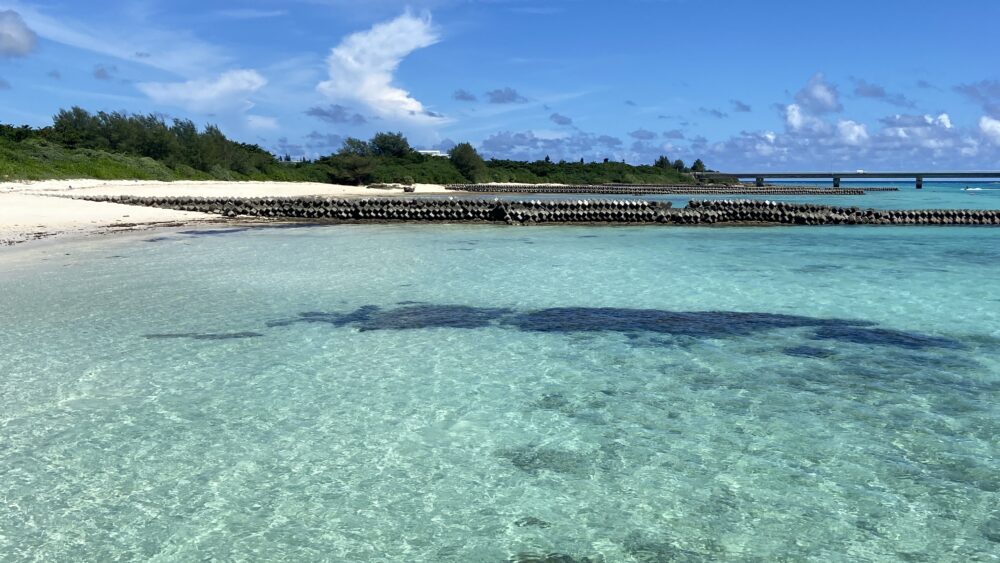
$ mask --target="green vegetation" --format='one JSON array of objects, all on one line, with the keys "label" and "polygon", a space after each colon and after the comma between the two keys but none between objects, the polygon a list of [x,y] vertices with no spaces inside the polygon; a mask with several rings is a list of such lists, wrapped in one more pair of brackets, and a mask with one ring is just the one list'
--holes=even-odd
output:
[{"label": "green vegetation", "polygon": [[424,155],[412,149],[407,140],[401,133],[377,133],[369,142],[351,137],[345,140],[342,148],[335,154],[318,159],[314,165],[324,170],[330,182],[345,184],[398,183],[404,184],[423,183],[448,184],[465,182],[463,176],[448,159]]},{"label": "green vegetation", "polygon": [[470,143],[461,143],[452,148],[449,152],[449,159],[451,163],[467,181],[475,183],[489,177],[488,171],[485,163],[478,153]]},{"label": "green vegetation", "polygon": [[82,178],[164,180],[255,180],[306,181],[351,184],[388,183],[427,183],[444,184],[490,182],[593,184],[667,184],[692,182],[689,172],[706,170],[700,159],[689,169],[679,160],[672,162],[663,155],[652,165],[635,166],[606,160],[602,163],[553,162],[547,157],[539,161],[483,160],[470,143],[457,144],[445,159],[416,152],[401,133],[378,133],[368,141],[349,137],[337,153],[313,161],[292,162],[289,157],[279,159],[261,147],[229,140],[217,127],[210,125],[200,130],[190,120],[174,120],[169,123],[156,114],[136,115],[119,112],[93,114],[77,107],[58,112],[51,127],[35,128],[0,124],[0,180],[32,180]]},{"label": "green vegetation", "polygon": [[619,162],[594,163],[537,161],[529,162],[502,160],[491,160],[486,162],[489,181],[527,183],[603,184],[672,184],[694,182],[692,177],[672,168],[665,169],[657,166],[643,165],[635,166]]},{"label": "green vegetation", "polygon": [[274,156],[257,146],[234,142],[226,138],[217,127],[207,125],[202,132],[189,120],[175,120],[168,125],[161,116],[101,112],[93,114],[75,106],[70,110],[62,110],[54,117],[52,126],[37,129],[0,124],[0,179],[22,179],[31,180],[73,178],[172,180],[183,179],[326,181],[325,173],[306,164],[281,164]]}]

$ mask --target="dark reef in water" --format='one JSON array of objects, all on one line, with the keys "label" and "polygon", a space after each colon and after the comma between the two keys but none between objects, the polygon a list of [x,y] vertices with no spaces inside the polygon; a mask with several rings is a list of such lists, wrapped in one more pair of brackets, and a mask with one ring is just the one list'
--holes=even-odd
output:
[{"label": "dark reef in water", "polygon": [[546,470],[561,474],[588,475],[593,471],[595,459],[591,456],[575,452],[540,446],[525,446],[507,449],[497,452],[498,456],[508,460],[517,468],[530,474],[535,474],[542,470]]},{"label": "dark reef in water", "polygon": [[229,229],[196,229],[180,231],[179,234],[194,236],[213,236],[233,234],[248,231],[250,228],[231,228]]},{"label": "dark reef in water", "polygon": [[825,358],[835,355],[832,351],[826,349],[809,346],[794,346],[783,349],[782,353],[786,355],[795,357],[818,358]]},{"label": "dark reef in water", "polygon": [[950,348],[955,349],[963,347],[960,342],[947,338],[930,336],[912,332],[873,328],[862,328],[855,326],[826,326],[816,331],[814,339],[827,339],[867,345],[889,346],[914,350],[919,350],[929,348]]},{"label": "dark reef in water", "polygon": [[374,330],[396,330],[434,328],[481,328],[491,326],[512,327],[525,332],[549,332],[564,333],[587,332],[617,332],[625,334],[653,333],[704,338],[717,338],[750,335],[757,332],[782,328],[821,327],[847,328],[872,326],[874,322],[817,318],[779,314],[717,311],[697,312],[677,312],[647,309],[566,307],[519,312],[504,308],[487,308],[459,305],[418,304],[388,309],[371,306],[365,306],[348,313],[304,312],[297,318],[269,322],[267,326],[284,326],[301,322],[330,324],[336,326],[353,326],[363,331]]},{"label": "dark reef in water", "polygon": [[821,319],[792,315],[719,311],[691,312],[677,312],[647,309],[569,307],[565,308],[551,308],[515,315],[504,320],[504,324],[514,326],[523,331],[542,332],[613,332],[630,333],[645,332],[705,338],[717,338],[733,336],[745,336],[761,331],[784,328],[837,326],[842,327],[869,326],[874,323],[836,319]]},{"label": "dark reef in water", "polygon": [[312,312],[301,313],[297,319],[269,322],[268,326],[285,326],[301,322],[330,324],[338,327],[352,325],[362,331],[385,330],[400,330],[434,328],[457,328],[470,329],[487,327],[500,318],[510,313],[509,309],[494,309],[455,305],[436,305],[416,304],[385,310],[375,306],[365,306],[349,313],[334,313]]},{"label": "dark reef in water", "polygon": [[[441,305],[412,302],[400,302],[406,304],[392,308],[369,305],[347,312],[304,311],[295,317],[267,322],[267,327],[282,327],[300,323],[317,323],[340,327],[353,327],[360,331],[409,330],[438,328],[475,329],[491,327],[512,328],[525,332],[552,333],[620,333],[638,342],[640,335],[663,335],[685,339],[704,339],[742,337],[777,329],[814,329],[809,338],[912,350],[935,348],[962,349],[963,345],[958,340],[906,331],[874,328],[874,323],[860,320],[811,317],[783,314],[723,311],[676,312],[663,310],[598,307],[559,307],[529,311],[461,305]],[[237,333],[200,334],[190,333],[145,335],[149,338],[187,338],[210,340],[258,337],[259,333],[241,332]],[[784,348],[783,354],[804,357],[827,357],[831,352],[821,348],[803,345]],[[670,340],[652,339],[652,344],[671,346]]]},{"label": "dark reef in water", "polygon": [[514,523],[515,526],[520,527],[528,527],[547,528],[551,526],[549,522],[533,516],[528,516],[517,519]]}]

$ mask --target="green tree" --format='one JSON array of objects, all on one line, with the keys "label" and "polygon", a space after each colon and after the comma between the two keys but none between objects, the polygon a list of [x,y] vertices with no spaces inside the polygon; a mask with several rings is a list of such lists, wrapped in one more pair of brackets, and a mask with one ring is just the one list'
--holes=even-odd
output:
[{"label": "green tree", "polygon": [[337,154],[342,155],[349,155],[366,157],[374,155],[373,154],[372,146],[367,142],[353,137],[348,137],[343,143]]},{"label": "green tree", "polygon": [[656,159],[653,165],[658,168],[666,169],[670,169],[673,165],[667,156],[661,156]]},{"label": "green tree", "polygon": [[706,168],[702,160],[697,158],[691,166],[691,172],[705,172]]},{"label": "green tree", "polygon": [[685,163],[680,159],[678,159],[673,162],[673,168],[679,172],[684,172],[686,169]]},{"label": "green tree", "polygon": [[369,144],[374,155],[378,156],[403,157],[413,152],[406,138],[400,133],[389,133],[381,132],[374,135]]},{"label": "green tree", "polygon": [[451,163],[465,178],[471,182],[481,181],[485,178],[487,171],[485,163],[473,146],[469,143],[461,143],[452,148],[449,152],[449,158]]},{"label": "green tree", "polygon": [[55,141],[69,148],[105,148],[106,144],[100,134],[96,118],[82,108],[75,106],[68,110],[60,110],[53,119],[53,136]]},{"label": "green tree", "polygon": [[357,185],[370,183],[374,177],[376,169],[376,161],[372,157],[353,154],[338,154],[320,159],[319,164],[325,165],[329,183],[340,184]]}]

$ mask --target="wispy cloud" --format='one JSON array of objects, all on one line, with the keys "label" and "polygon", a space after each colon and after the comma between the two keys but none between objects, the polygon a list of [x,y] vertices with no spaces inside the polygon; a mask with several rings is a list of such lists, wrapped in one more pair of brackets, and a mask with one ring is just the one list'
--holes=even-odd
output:
[{"label": "wispy cloud", "polygon": [[721,119],[728,117],[728,115],[720,110],[715,108],[698,107],[698,113],[714,118]]},{"label": "wispy cloud", "polygon": [[978,82],[969,84],[964,84],[954,87],[955,91],[964,95],[971,100],[979,104],[987,112],[993,115],[1000,117],[1000,81],[992,80],[983,80]]},{"label": "wispy cloud", "polygon": [[334,101],[346,100],[359,102],[381,117],[420,123],[440,123],[444,119],[429,111],[406,91],[393,85],[393,75],[403,59],[413,51],[433,45],[439,41],[439,36],[429,16],[417,17],[407,12],[393,20],[375,25],[369,30],[350,35],[334,48],[327,60],[329,79],[320,83],[317,90]]},{"label": "wispy cloud", "polygon": [[477,101],[477,96],[469,91],[462,89],[458,89],[453,93],[452,98],[457,101],[469,102],[473,102]]},{"label": "wispy cloud", "polygon": [[19,13],[12,10],[0,11],[0,58],[24,57],[33,52],[37,44],[37,34],[28,27]]},{"label": "wispy cloud", "polygon": [[267,10],[248,8],[243,9],[235,9],[219,10],[213,13],[218,16],[223,18],[241,20],[262,19],[280,17],[288,14],[287,10]]},{"label": "wispy cloud", "polygon": [[915,103],[904,95],[900,93],[889,93],[883,86],[869,82],[863,79],[854,79],[855,85],[854,94],[859,97],[879,100],[889,104],[900,107],[909,108],[915,107]]},{"label": "wispy cloud", "polygon": [[118,68],[113,65],[98,64],[93,71],[93,77],[99,80],[109,81],[113,79],[115,74],[118,72]]},{"label": "wispy cloud", "polygon": [[497,89],[487,92],[486,94],[488,102],[492,104],[500,104],[523,103],[528,102],[527,98],[523,96],[516,90],[510,87],[504,87],[506,88]]},{"label": "wispy cloud", "polygon": [[326,107],[312,107],[305,112],[308,116],[316,117],[326,122],[337,124],[347,124],[357,126],[362,125],[367,123],[367,119],[363,116],[357,113],[352,113],[347,107],[337,104],[333,104]]},{"label": "wispy cloud", "polygon": [[752,112],[751,106],[739,100],[735,99],[731,99],[730,103],[732,107],[732,111],[738,113],[747,113]]},{"label": "wispy cloud", "polygon": [[550,115],[550,120],[554,123],[561,126],[568,126],[573,124],[572,118],[562,115],[558,113],[554,113]]},{"label": "wispy cloud", "polygon": [[177,106],[196,112],[243,112],[254,106],[248,97],[267,84],[267,80],[254,69],[228,71],[214,78],[192,80],[184,82],[163,83],[147,82],[136,85],[140,90],[156,103]]},{"label": "wispy cloud", "polygon": [[202,75],[206,70],[223,66],[232,59],[219,48],[188,33],[162,29],[152,25],[116,25],[108,24],[104,27],[96,28],[62,14],[54,17],[34,7],[11,1],[26,24],[40,37],[69,46],[122,60],[134,62],[187,77]]},{"label": "wispy cloud", "polygon": [[253,115],[246,115],[247,127],[256,130],[276,130],[280,128],[277,118],[269,116]]}]

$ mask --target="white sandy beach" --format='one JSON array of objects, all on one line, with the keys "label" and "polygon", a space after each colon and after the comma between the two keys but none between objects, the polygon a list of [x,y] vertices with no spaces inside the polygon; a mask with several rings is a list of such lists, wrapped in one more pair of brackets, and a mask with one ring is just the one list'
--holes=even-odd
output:
[{"label": "white sandy beach", "polygon": [[[114,181],[80,179],[0,183],[0,246],[45,238],[90,234],[149,228],[158,226],[218,221],[222,218],[217,215],[76,200],[54,196],[111,195],[160,196],[262,197],[293,196],[371,197],[404,195],[402,188],[384,189],[314,183],[186,181],[172,182],[144,181]],[[416,184],[414,194],[445,194],[443,185]]]}]

